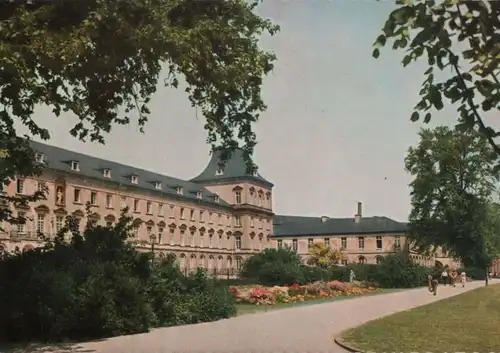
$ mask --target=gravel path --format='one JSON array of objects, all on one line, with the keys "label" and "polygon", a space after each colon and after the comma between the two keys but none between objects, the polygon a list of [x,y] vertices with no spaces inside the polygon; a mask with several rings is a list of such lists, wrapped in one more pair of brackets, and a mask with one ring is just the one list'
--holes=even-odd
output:
[{"label": "gravel path", "polygon": [[379,295],[362,297],[315,305],[297,307],[262,313],[251,314],[211,323],[157,329],[147,334],[124,336],[101,341],[79,344],[76,352],[119,353],[142,353],[221,352],[275,353],[282,352],[318,352],[339,353],[344,351],[333,342],[333,336],[343,330],[361,324],[370,320],[453,296],[484,285],[484,281],[468,283],[465,289],[460,287],[454,288],[440,286],[436,297],[431,295],[426,288],[416,289]]}]

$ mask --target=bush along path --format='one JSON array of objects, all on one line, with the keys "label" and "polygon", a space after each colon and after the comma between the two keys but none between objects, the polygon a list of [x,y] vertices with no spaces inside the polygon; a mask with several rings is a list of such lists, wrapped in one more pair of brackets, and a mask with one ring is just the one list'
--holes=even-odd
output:
[{"label": "bush along path", "polygon": [[92,342],[80,345],[82,350],[89,350],[98,353],[169,353],[187,351],[220,351],[245,352],[249,351],[268,352],[303,352],[307,351],[328,352],[345,352],[333,342],[334,336],[347,329],[371,320],[400,311],[427,304],[483,286],[484,282],[469,282],[466,288],[441,288],[438,296],[431,295],[426,287],[380,295],[366,296],[316,305],[300,306],[284,310],[277,310],[255,315],[246,315],[210,323],[156,329],[146,334],[118,337],[97,342]]}]

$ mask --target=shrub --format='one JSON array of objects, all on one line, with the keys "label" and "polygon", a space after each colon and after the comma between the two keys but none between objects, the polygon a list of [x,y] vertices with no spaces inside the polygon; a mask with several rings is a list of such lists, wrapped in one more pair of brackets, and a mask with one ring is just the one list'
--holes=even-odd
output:
[{"label": "shrub", "polygon": [[[263,268],[266,267],[268,272],[270,271],[269,264],[277,264],[277,263],[296,266],[303,265],[300,256],[295,252],[288,248],[278,249],[272,249],[270,248],[252,256],[244,262],[240,274],[241,277],[247,279],[258,279]],[[283,268],[288,267],[279,265]]]},{"label": "shrub", "polygon": [[426,283],[429,269],[415,264],[407,259],[397,255],[388,255],[383,258],[381,262],[377,267],[377,271],[375,275],[374,282],[375,282],[382,287],[389,288],[409,288],[421,286]]},{"label": "shrub", "polygon": [[479,268],[475,267],[468,267],[466,268],[461,268],[457,269],[458,274],[462,273],[460,272],[465,272],[467,276],[468,277],[472,278],[474,280],[485,280],[486,276],[486,270],[484,269]]}]

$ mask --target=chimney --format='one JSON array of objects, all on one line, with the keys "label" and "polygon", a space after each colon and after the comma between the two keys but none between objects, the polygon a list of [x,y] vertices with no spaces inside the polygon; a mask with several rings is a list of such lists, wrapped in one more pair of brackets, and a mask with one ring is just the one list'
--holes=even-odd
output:
[{"label": "chimney", "polygon": [[357,214],[356,214],[354,219],[355,223],[359,223],[361,221],[362,217],[362,202],[358,202],[357,205]]}]

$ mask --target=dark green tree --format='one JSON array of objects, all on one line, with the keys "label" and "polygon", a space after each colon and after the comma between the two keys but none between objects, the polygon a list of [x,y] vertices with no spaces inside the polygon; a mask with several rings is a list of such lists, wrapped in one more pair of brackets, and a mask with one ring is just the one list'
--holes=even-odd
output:
[{"label": "dark green tree", "polygon": [[498,175],[495,168],[496,155],[489,144],[476,131],[463,132],[445,127],[438,127],[434,130],[424,129],[420,132],[420,141],[416,147],[410,147],[405,162],[406,169],[413,177],[411,184],[411,200],[412,208],[409,219],[410,239],[420,251],[434,252],[438,246],[446,249],[451,255],[460,258],[465,266],[477,266],[483,268],[487,266],[490,260],[486,245],[486,238],[484,229],[488,215],[488,208]]},{"label": "dark green tree", "polygon": [[411,116],[411,121],[416,121],[422,118],[424,122],[430,122],[433,112],[441,110],[446,102],[454,104],[457,110],[460,129],[476,129],[485,137],[495,152],[500,155],[500,148],[494,140],[499,134],[498,130],[486,123],[484,118],[489,113],[498,112],[500,101],[500,83],[498,78],[500,58],[500,2],[489,0],[468,1],[462,0],[396,0],[397,8],[391,12],[374,44],[373,57],[378,58],[380,54],[380,47],[391,41],[393,49],[404,51],[403,66],[419,60],[427,62],[427,68],[424,74],[424,80],[420,94],[420,99]]},{"label": "dark green tree", "polygon": [[[273,68],[274,54],[260,49],[258,42],[262,34],[274,34],[279,28],[257,15],[255,9],[259,1],[231,0],[122,0],[118,1],[98,0],[64,1],[60,0],[0,1],[0,185],[6,185],[18,175],[30,176],[39,172],[24,136],[18,136],[14,125],[20,123],[29,128],[31,135],[46,140],[50,138],[49,132],[33,118],[34,109],[41,104],[51,106],[55,117],[66,111],[78,116],[79,122],[70,130],[70,134],[84,141],[103,141],[115,124],[128,124],[133,116],[137,116],[139,127],[144,127],[150,113],[148,103],[157,86],[161,70],[170,74],[164,85],[177,88],[182,77],[191,104],[199,108],[206,119],[207,141],[214,148],[223,147],[222,160],[227,159],[234,148],[241,142],[250,172],[256,167],[250,158],[257,140],[251,126],[266,107],[261,97],[262,80]],[[28,202],[41,195],[33,195],[29,197],[1,198],[7,202]],[[11,215],[1,209],[0,220],[11,219]]]}]

